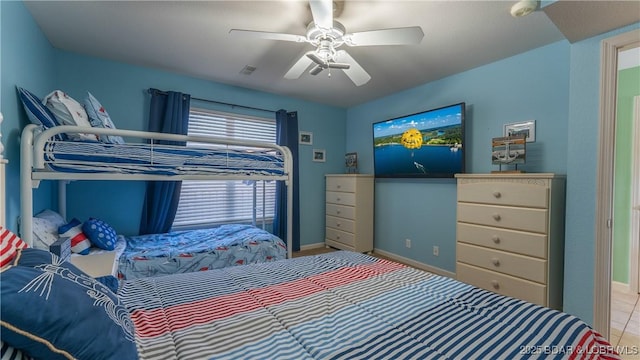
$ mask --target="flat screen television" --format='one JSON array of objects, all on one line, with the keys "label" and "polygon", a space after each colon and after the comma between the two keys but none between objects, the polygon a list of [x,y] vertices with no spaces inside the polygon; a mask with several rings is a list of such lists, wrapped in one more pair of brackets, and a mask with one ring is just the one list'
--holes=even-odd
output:
[{"label": "flat screen television", "polygon": [[465,103],[463,102],[379,122],[373,123],[374,157],[374,169],[375,177],[382,178],[452,178],[457,173],[463,173],[465,169],[464,143]]}]

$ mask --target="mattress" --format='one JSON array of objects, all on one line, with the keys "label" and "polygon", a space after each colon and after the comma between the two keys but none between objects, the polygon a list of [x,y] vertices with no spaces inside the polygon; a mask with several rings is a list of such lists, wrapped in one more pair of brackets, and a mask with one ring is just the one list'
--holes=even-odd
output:
[{"label": "mattress", "polygon": [[141,359],[480,359],[555,358],[618,358],[610,344],[584,322],[571,315],[486,291],[451,279],[362,254],[342,251],[321,255],[194,273],[125,281],[119,293],[134,322],[137,347]]},{"label": "mattress", "polygon": [[45,163],[53,170],[63,172],[97,173],[148,174],[159,175],[214,174],[284,175],[284,161],[282,156],[274,154],[273,151],[259,151],[235,150],[224,147],[204,147],[200,148],[170,145],[128,144],[112,144],[88,141],[50,141],[45,144],[44,153]]},{"label": "mattress", "polygon": [[130,279],[142,277],[151,277],[172,274],[207,270],[224,267],[279,260],[286,258],[286,245],[283,240],[264,230],[250,225],[238,224],[227,224],[215,228],[172,232],[164,234],[143,235],[125,238],[126,246],[118,262],[118,278],[123,279]]}]

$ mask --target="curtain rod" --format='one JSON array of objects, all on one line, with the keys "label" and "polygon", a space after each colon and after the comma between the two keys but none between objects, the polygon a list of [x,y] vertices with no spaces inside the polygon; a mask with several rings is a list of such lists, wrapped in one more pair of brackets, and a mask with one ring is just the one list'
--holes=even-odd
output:
[{"label": "curtain rod", "polygon": [[[276,113],[277,111],[266,109],[260,108],[241,105],[230,103],[213,100],[194,97],[191,97],[192,100],[207,102],[213,103],[230,106],[233,107],[239,107],[241,108],[254,110],[268,112],[272,113]],[[166,93],[168,92],[149,88],[151,89],[148,89],[148,93],[153,93],[154,91],[158,92],[162,94],[168,94]]]}]

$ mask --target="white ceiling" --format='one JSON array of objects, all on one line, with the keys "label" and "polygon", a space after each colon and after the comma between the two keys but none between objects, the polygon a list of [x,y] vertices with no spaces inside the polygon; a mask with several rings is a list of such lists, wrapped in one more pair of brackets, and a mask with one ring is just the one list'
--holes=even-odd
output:
[{"label": "white ceiling", "polygon": [[[340,70],[332,70],[330,78],[325,70],[315,77],[305,73],[300,79],[291,80],[282,78],[290,66],[305,52],[311,49],[309,44],[255,39],[239,39],[228,34],[231,28],[277,32],[304,35],[311,16],[307,0],[239,1],[27,1],[26,6],[52,45],[59,49],[132,64],[162,69],[195,77],[341,107],[349,107],[527,51],[566,38],[543,11],[539,10],[525,17],[515,18],[510,15],[510,8],[517,1],[443,1],[349,0],[337,3],[335,18],[345,26],[347,33],[410,26],[421,26],[425,35],[421,44],[404,46],[344,47],[373,78],[366,84],[357,88]],[[246,64],[258,68],[250,75],[239,74]],[[569,1],[579,8],[590,2]]]}]

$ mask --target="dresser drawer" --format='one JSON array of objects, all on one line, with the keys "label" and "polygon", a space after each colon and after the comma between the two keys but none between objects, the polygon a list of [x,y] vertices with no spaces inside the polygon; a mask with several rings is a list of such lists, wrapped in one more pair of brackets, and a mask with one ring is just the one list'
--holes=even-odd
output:
[{"label": "dresser drawer", "polygon": [[541,259],[525,256],[505,252],[461,243],[457,243],[457,260],[464,263],[480,267],[502,273],[511,275],[541,283],[546,283],[546,272],[547,262]]},{"label": "dresser drawer", "polygon": [[356,177],[337,177],[326,177],[326,190],[328,191],[351,192],[355,192],[356,188]]},{"label": "dresser drawer", "polygon": [[547,231],[547,225],[548,213],[546,209],[521,208],[515,207],[499,206],[479,204],[463,203],[458,203],[457,210],[458,221],[504,228],[536,232],[545,234]]},{"label": "dresser drawer", "polygon": [[547,306],[547,286],[492,271],[460,263],[457,263],[456,275],[458,280],[478,287],[504,295],[524,300],[538,305]]},{"label": "dresser drawer", "polygon": [[356,232],[355,231],[355,223],[354,221],[338,217],[335,217],[327,215],[326,218],[326,226],[332,228],[352,233]]},{"label": "dresser drawer", "polygon": [[457,194],[459,202],[469,202],[502,205],[523,206],[528,207],[547,208],[549,200],[549,192],[547,187],[539,185],[534,185],[518,182],[519,183],[501,182],[496,181],[494,182],[478,182],[459,184]]},{"label": "dresser drawer", "polygon": [[326,202],[329,203],[345,205],[355,206],[356,201],[356,197],[354,193],[345,193],[341,192],[327,191],[326,194]]},{"label": "dresser drawer", "polygon": [[355,244],[354,238],[354,234],[327,227],[325,231],[327,231],[325,235],[327,239],[335,241],[353,247]]},{"label": "dresser drawer", "polygon": [[355,207],[351,206],[347,206],[327,203],[326,206],[326,215],[334,216],[354,220],[356,216]]},{"label": "dresser drawer", "polygon": [[547,235],[520,231],[511,230],[465,223],[457,223],[457,241],[495,249],[502,250],[545,259],[547,258]]}]

